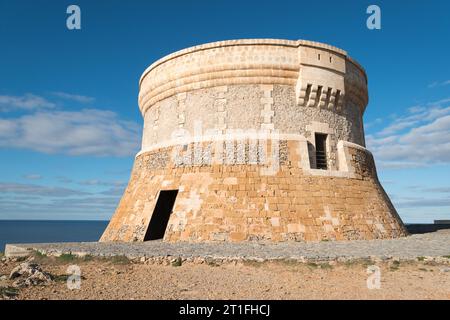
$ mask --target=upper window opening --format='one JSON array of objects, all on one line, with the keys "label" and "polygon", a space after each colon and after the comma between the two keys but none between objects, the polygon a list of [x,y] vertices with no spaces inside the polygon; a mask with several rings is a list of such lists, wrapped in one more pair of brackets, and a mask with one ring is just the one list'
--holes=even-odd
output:
[{"label": "upper window opening", "polygon": [[315,138],[316,146],[315,144],[316,154],[316,168],[319,169],[327,170],[327,165],[326,144],[327,134],[321,134],[317,133],[315,134]]}]

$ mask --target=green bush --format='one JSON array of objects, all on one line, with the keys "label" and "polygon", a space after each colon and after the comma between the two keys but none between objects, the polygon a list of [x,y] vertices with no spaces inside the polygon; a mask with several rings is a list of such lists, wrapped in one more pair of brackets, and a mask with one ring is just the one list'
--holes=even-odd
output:
[{"label": "green bush", "polygon": [[392,261],[390,268],[391,271],[395,271],[399,270],[400,264],[400,262],[398,261]]},{"label": "green bush", "polygon": [[127,257],[123,255],[116,255],[118,256],[113,256],[109,258],[106,259],[112,262],[110,263],[117,264],[128,264],[130,263],[130,259]]},{"label": "green bush", "polygon": [[19,293],[19,291],[17,288],[11,287],[7,286],[9,287],[0,287],[0,296],[8,298],[12,298],[16,297]]},{"label": "green bush", "polygon": [[174,260],[171,264],[172,266],[177,267],[181,266],[182,265],[182,261],[181,257],[178,257],[178,258]]},{"label": "green bush", "polygon": [[70,253],[64,253],[62,254],[58,257],[56,258],[59,260],[63,262],[71,262],[78,258],[74,255]]}]

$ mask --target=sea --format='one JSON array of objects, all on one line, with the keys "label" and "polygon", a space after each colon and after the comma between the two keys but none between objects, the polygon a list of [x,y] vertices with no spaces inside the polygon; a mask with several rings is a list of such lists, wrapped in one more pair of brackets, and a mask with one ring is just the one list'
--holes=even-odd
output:
[{"label": "sea", "polygon": [[5,248],[5,244],[22,243],[38,243],[61,242],[65,242],[98,241],[100,237],[107,225],[109,221],[90,221],[46,220],[0,220],[0,252],[4,252]]}]

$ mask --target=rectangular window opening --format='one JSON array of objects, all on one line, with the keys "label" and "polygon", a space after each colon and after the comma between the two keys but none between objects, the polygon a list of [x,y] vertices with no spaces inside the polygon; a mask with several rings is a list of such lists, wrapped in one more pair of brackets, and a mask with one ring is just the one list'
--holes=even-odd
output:
[{"label": "rectangular window opening", "polygon": [[322,134],[316,133],[315,135],[315,139],[316,159],[316,168],[318,169],[327,170],[327,165],[326,144],[327,136],[326,134]]}]

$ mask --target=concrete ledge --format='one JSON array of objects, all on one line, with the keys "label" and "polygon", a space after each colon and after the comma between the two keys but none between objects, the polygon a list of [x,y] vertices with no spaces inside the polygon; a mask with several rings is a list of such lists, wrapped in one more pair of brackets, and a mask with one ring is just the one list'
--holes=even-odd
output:
[{"label": "concrete ledge", "polygon": [[29,255],[32,250],[38,251],[48,256],[59,256],[63,254],[71,254],[78,257],[90,256],[99,257],[125,256],[130,259],[139,261],[180,258],[189,260],[196,259],[216,259],[225,261],[248,260],[266,261],[288,259],[305,262],[314,261],[351,261],[361,259],[388,259],[415,260],[427,257],[427,261],[433,261],[450,263],[450,230],[441,230],[433,233],[419,234],[393,239],[338,241],[274,243],[260,242],[232,243],[191,243],[187,242],[169,243],[160,241],[136,242],[96,242],[25,244],[7,245],[8,251],[7,257],[14,257]]},{"label": "concrete ledge", "polygon": [[446,224],[405,224],[406,229],[412,234],[422,234],[434,232],[441,230],[450,230],[450,223]]}]

